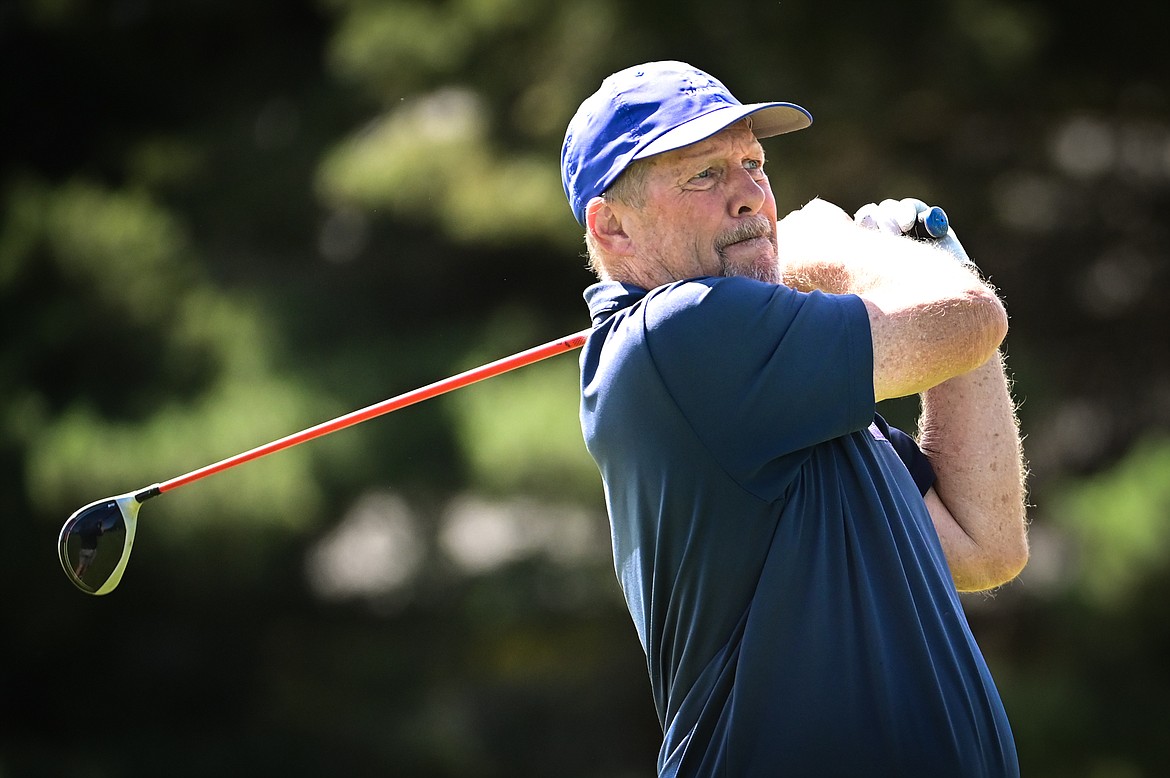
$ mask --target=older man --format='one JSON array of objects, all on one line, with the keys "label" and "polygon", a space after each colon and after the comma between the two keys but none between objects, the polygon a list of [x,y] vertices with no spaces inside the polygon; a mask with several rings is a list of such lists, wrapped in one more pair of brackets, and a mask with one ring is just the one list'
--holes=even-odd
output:
[{"label": "older man", "polygon": [[[583,103],[568,127],[562,154],[562,179],[600,281],[585,292],[595,327],[582,354],[582,424],[586,442],[601,471],[611,522],[615,566],[646,657],[664,738],[657,766],[663,776],[1009,776],[1019,772],[1005,709],[962,612],[957,590],[987,589],[1012,579],[1026,562],[1023,465],[1014,410],[998,349],[1008,322],[999,298],[970,268],[929,243],[862,227],[836,207],[817,200],[779,221],[759,139],[805,128],[812,116],[792,103],[741,104],[718,80],[684,63],[656,61],[615,73]],[[921,393],[922,409],[918,441],[887,425],[874,411],[877,400]]]}]

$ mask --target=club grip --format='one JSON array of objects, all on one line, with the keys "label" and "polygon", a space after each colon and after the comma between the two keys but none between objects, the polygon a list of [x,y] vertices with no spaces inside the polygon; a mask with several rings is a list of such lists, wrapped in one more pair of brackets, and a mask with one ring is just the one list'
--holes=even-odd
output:
[{"label": "club grip", "polygon": [[944,210],[938,206],[931,206],[919,212],[916,221],[909,234],[921,240],[938,240],[946,237],[949,231],[949,220]]}]

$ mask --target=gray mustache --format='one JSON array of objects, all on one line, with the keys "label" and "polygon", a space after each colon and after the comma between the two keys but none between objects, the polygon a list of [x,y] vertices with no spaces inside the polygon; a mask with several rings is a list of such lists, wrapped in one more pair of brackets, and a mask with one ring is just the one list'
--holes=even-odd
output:
[{"label": "gray mustache", "polygon": [[719,250],[738,242],[755,238],[771,238],[774,234],[774,226],[765,218],[761,218],[741,223],[733,230],[719,237],[716,243],[716,249]]}]

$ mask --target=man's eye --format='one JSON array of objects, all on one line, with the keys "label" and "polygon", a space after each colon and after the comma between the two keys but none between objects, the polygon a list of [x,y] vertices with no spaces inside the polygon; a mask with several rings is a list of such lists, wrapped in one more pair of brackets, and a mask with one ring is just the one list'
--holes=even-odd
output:
[{"label": "man's eye", "polygon": [[692,180],[705,180],[711,178],[712,172],[710,168],[704,170],[692,177]]},{"label": "man's eye", "polygon": [[750,159],[744,161],[744,167],[749,170],[761,170],[763,167],[763,163],[759,160]]}]

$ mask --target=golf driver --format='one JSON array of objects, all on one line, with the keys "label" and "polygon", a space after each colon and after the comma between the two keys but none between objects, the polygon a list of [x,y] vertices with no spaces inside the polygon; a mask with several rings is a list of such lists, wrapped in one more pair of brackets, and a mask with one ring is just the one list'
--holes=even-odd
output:
[{"label": "golf driver", "polygon": [[402,408],[503,373],[581,347],[590,330],[581,331],[469,370],[328,421],[179,476],[132,492],[96,501],[81,508],[72,514],[61,529],[58,547],[60,561],[69,579],[84,592],[95,595],[106,595],[118,585],[125,570],[135,537],[137,519],[141,504],[148,499],[252,460],[332,433]]}]

